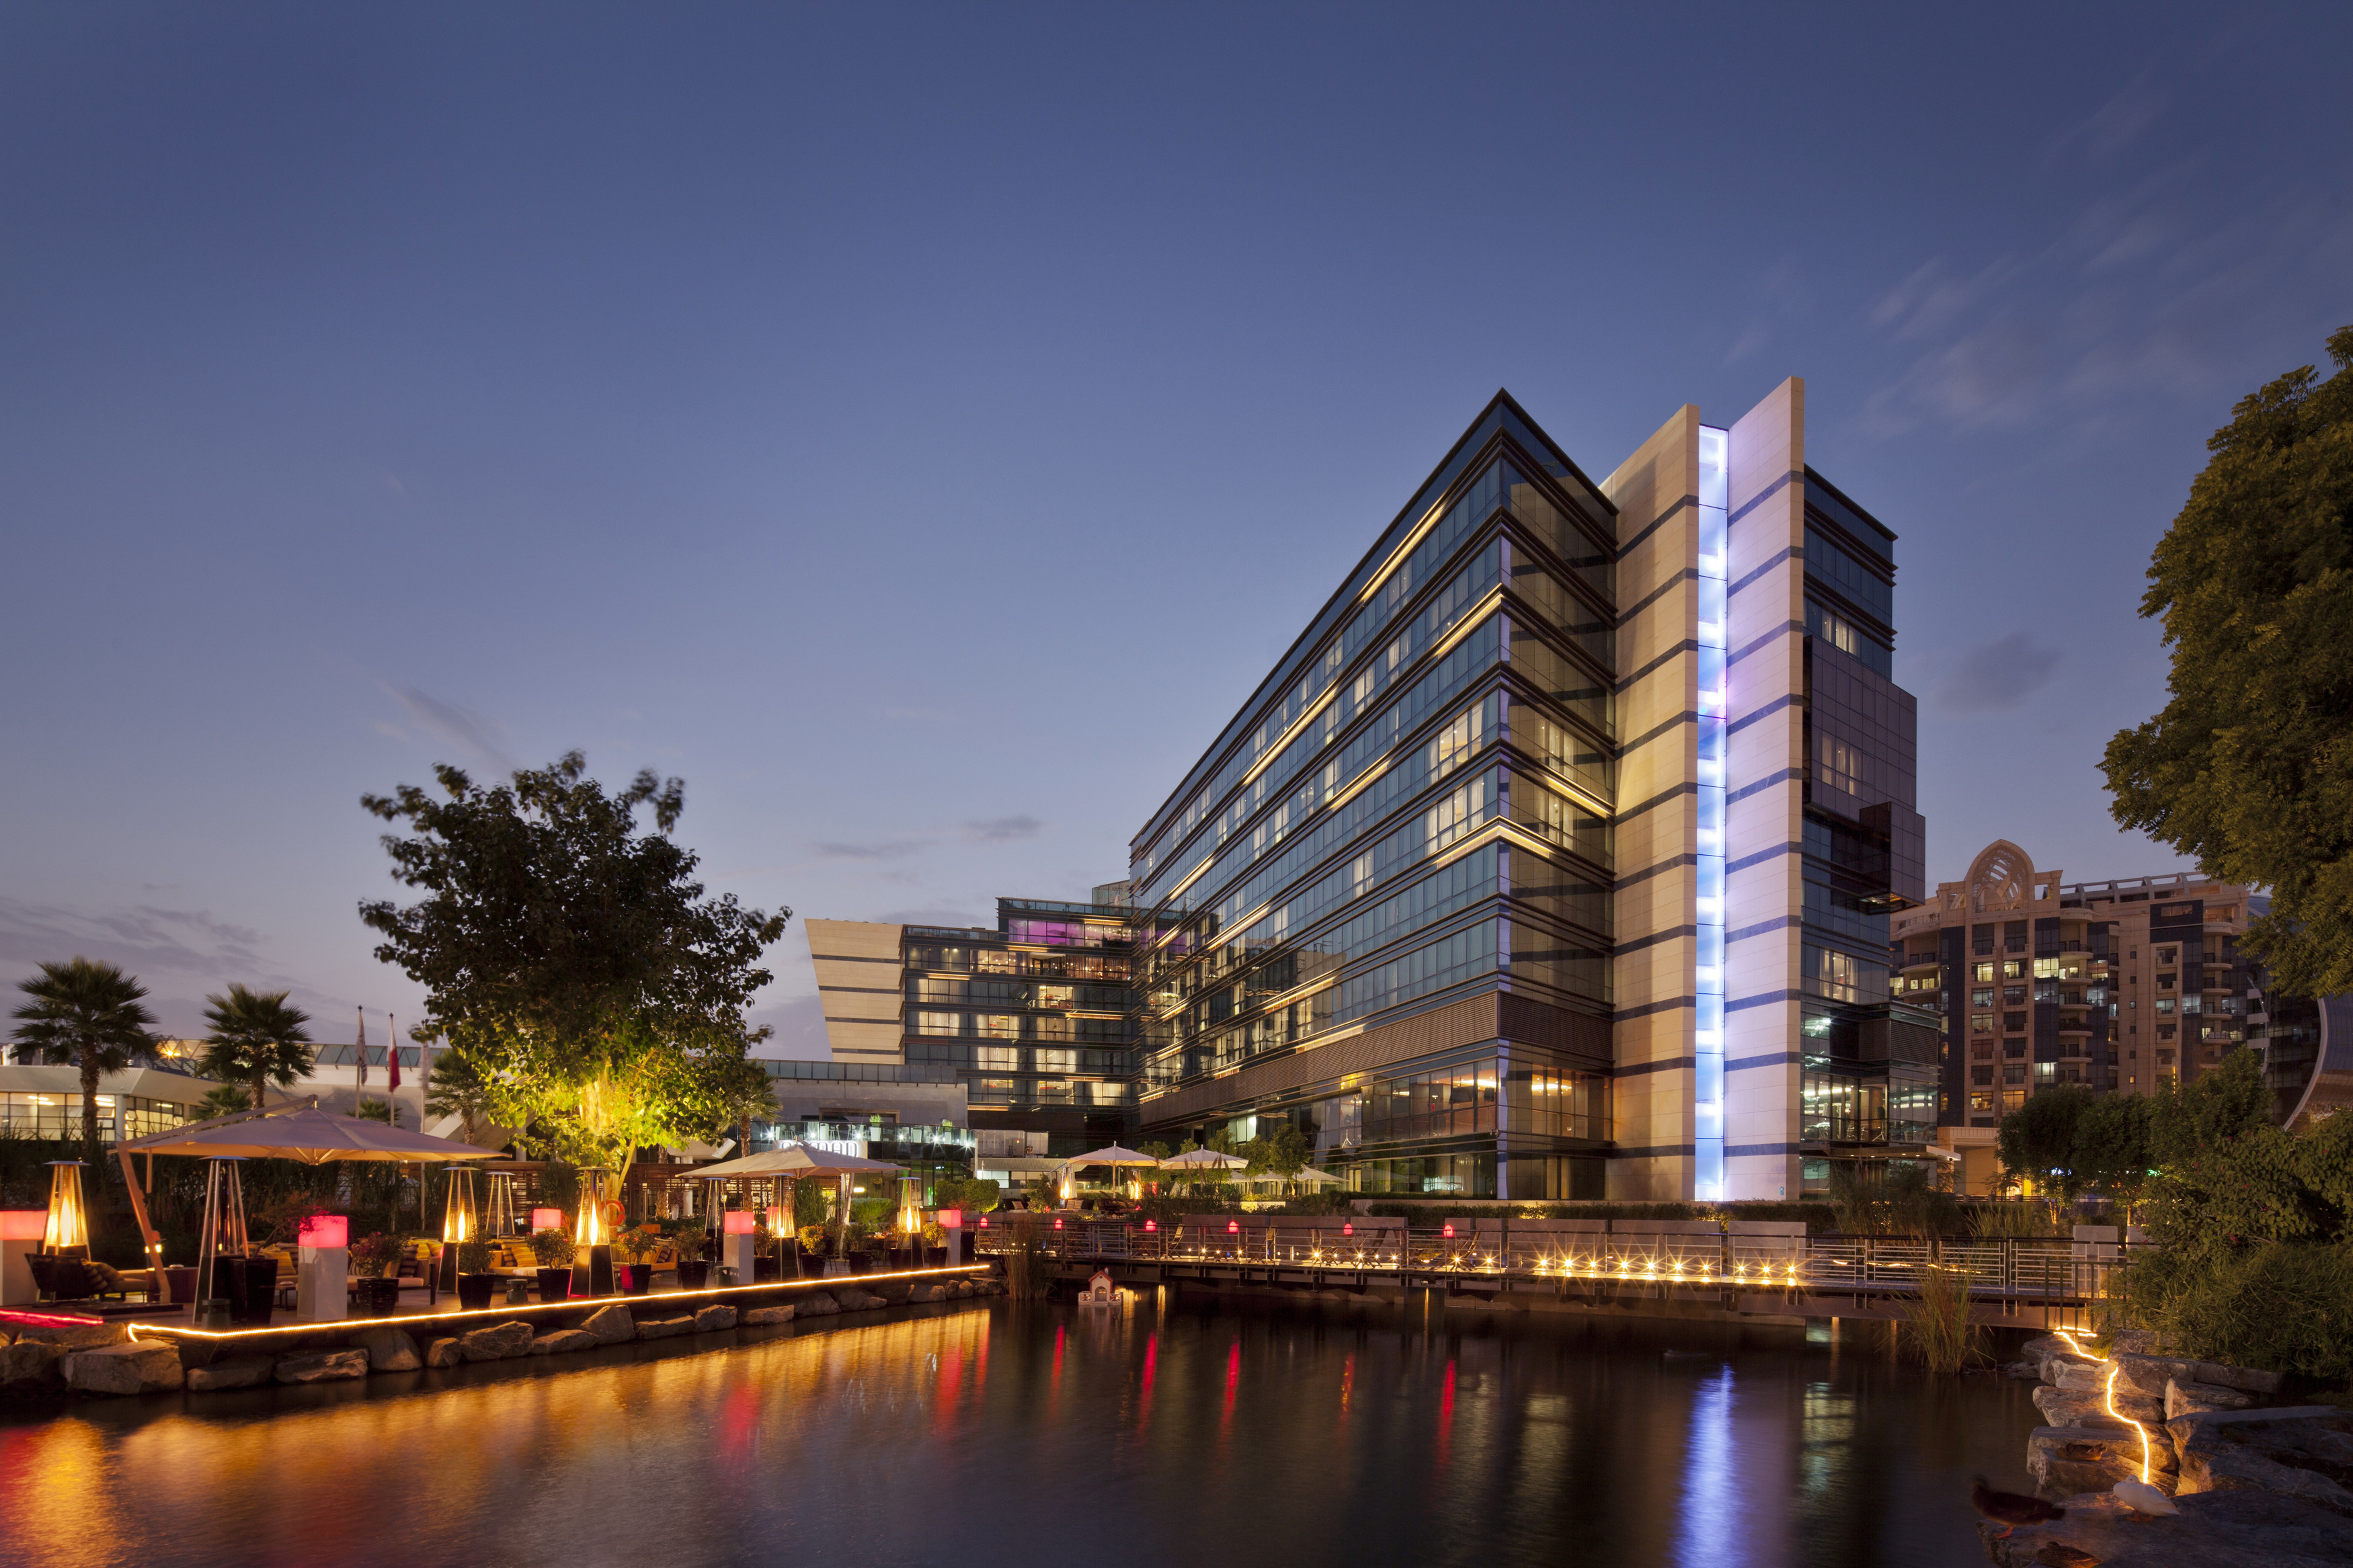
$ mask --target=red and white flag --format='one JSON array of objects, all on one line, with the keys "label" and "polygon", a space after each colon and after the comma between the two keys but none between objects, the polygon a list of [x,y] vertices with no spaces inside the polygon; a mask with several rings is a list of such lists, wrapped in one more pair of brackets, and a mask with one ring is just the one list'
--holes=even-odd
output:
[{"label": "red and white flag", "polygon": [[388,1063],[387,1082],[388,1093],[396,1093],[401,1085],[400,1047],[396,1018],[388,1015],[388,1028],[390,1035],[390,1043],[387,1049]]},{"label": "red and white flag", "polygon": [[367,1083],[367,1050],[364,1027],[364,1007],[358,1009],[358,1035],[355,1051],[357,1065],[356,1086],[364,1090]]}]

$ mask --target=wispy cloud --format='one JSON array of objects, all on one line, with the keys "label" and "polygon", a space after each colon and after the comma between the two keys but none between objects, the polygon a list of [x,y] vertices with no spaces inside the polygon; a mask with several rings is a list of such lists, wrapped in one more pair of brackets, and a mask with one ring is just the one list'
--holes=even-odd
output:
[{"label": "wispy cloud", "polygon": [[2059,649],[2036,644],[2029,635],[2019,631],[1968,649],[1958,659],[1950,677],[1934,690],[1932,701],[1942,711],[1957,715],[1998,711],[2017,707],[2054,676],[2061,656]]},{"label": "wispy cloud", "polygon": [[977,842],[1004,842],[1029,839],[1037,837],[1045,825],[1039,819],[1029,815],[1018,815],[1001,818],[966,822],[962,825],[962,832],[967,840]]},{"label": "wispy cloud", "polygon": [[395,688],[386,683],[382,689],[402,705],[417,726],[443,743],[465,751],[478,761],[489,763],[502,773],[512,773],[516,766],[506,750],[504,727],[493,720],[467,708],[442,700],[412,688]]},{"label": "wispy cloud", "polygon": [[815,846],[819,858],[825,860],[863,862],[887,861],[913,856],[932,847],[932,840],[904,839],[871,843],[822,842]]}]

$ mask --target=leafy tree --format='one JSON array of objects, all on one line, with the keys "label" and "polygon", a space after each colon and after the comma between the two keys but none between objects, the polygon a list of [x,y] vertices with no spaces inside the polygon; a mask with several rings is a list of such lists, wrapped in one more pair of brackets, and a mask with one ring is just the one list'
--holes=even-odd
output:
[{"label": "leafy tree", "polygon": [[363,1097],[358,1100],[352,1114],[355,1119],[371,1120],[391,1124],[394,1119],[391,1106],[387,1101],[369,1097]]},{"label": "leafy tree", "polygon": [[2151,1101],[2148,1139],[2151,1166],[2167,1167],[2242,1135],[2272,1126],[2270,1110],[2274,1102],[2263,1084],[2262,1057],[2253,1047],[2242,1046],[2170,1096],[2156,1097]]},{"label": "leafy tree", "polygon": [[1175,1152],[1167,1142],[1160,1141],[1149,1141],[1137,1145],[1137,1152],[1157,1159],[1163,1160],[1172,1157]]},{"label": "leafy tree", "polygon": [[248,1086],[252,1110],[264,1109],[267,1085],[273,1080],[282,1089],[311,1074],[315,1054],[304,1028],[309,1015],[287,1004],[287,992],[261,993],[232,982],[225,995],[207,995],[206,1021],[210,1026],[201,1068],[207,1077]]},{"label": "leafy tree", "polygon": [[78,956],[64,963],[42,963],[39,974],[20,982],[19,988],[31,1000],[15,1011],[16,1059],[79,1067],[82,1092],[84,1158],[95,1171],[102,1160],[97,1124],[97,1087],[102,1075],[127,1069],[133,1062],[152,1064],[161,1059],[153,1016],[142,1004],[147,990],[115,964]]},{"label": "leafy tree", "polygon": [[934,1206],[938,1208],[955,1208],[973,1214],[986,1213],[997,1207],[1001,1192],[1000,1184],[995,1180],[950,1176],[943,1178],[934,1184]]},{"label": "leafy tree", "polygon": [[715,1070],[718,1078],[716,1092],[724,1108],[725,1122],[737,1142],[739,1154],[751,1152],[752,1129],[756,1121],[772,1120],[777,1109],[774,1082],[764,1067],[747,1058],[720,1065]]},{"label": "leafy tree", "polygon": [[[617,1168],[635,1148],[724,1135],[733,1074],[767,1029],[748,1029],[743,1010],[771,975],[756,960],[781,936],[789,913],[744,909],[731,895],[708,900],[693,875],[699,858],[669,838],[683,807],[683,784],[645,772],[617,794],[585,777],[585,759],[575,751],[547,769],[517,771],[511,783],[484,788],[453,766],[436,767],[442,799],[412,785],[362,799],[368,811],[409,831],[383,838],[397,880],[426,896],[405,909],[388,900],[362,904],[363,920],[385,938],[375,952],[427,988],[427,1026],[484,1069],[491,1109],[543,1152]],[[636,813],[649,806],[657,831],[638,835]]]},{"label": "leafy tree", "polygon": [[2327,342],[2337,373],[2321,383],[2308,365],[2276,379],[2233,406],[2233,419],[2208,442],[2211,457],[2152,558],[2141,614],[2162,618],[2172,658],[2168,706],[2149,722],[2113,737],[2104,760],[2116,819],[2196,858],[2201,875],[2272,889],[2271,912],[2250,925],[2247,944],[2267,957],[2277,984],[2289,994],[2314,995],[2353,990],[2353,326]]},{"label": "leafy tree", "polygon": [[2080,1085],[2060,1085],[2033,1093],[2021,1108],[2001,1119],[1997,1134],[1997,1152],[2004,1169],[2014,1176],[2032,1181],[2042,1193],[2059,1198],[2072,1196],[2079,1185],[2074,1171],[2077,1130],[2084,1110],[2094,1097]]},{"label": "leafy tree", "polygon": [[2081,1188],[2105,1193],[2131,1207],[2146,1186],[2153,1159],[2150,1139],[2151,1123],[2161,1101],[2150,1096],[2109,1093],[2095,1096],[2084,1107],[2076,1125],[2072,1169]]}]

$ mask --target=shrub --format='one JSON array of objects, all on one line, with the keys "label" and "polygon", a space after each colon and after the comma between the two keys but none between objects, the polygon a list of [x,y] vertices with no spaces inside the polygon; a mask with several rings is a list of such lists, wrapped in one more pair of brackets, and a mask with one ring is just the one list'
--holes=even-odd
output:
[{"label": "shrub", "polygon": [[2234,1257],[2218,1260],[2182,1258],[2169,1269],[2160,1258],[2135,1270],[2136,1283],[2156,1298],[2143,1312],[2168,1342],[2198,1359],[2295,1373],[2339,1385],[2353,1376],[2353,1255],[2345,1246],[2258,1243]]},{"label": "shrub", "polygon": [[529,1239],[531,1250],[539,1267],[545,1268],[569,1267],[575,1260],[575,1247],[568,1230],[561,1227],[552,1227],[535,1231]]},{"label": "shrub", "polygon": [[690,1226],[683,1226],[671,1233],[670,1239],[680,1261],[691,1263],[703,1260],[709,1235],[697,1222]]},{"label": "shrub", "polygon": [[461,1273],[480,1274],[489,1269],[491,1251],[488,1240],[476,1237],[456,1244],[458,1268]]},{"label": "shrub", "polygon": [[363,1278],[385,1275],[400,1258],[401,1244],[398,1237],[376,1231],[350,1243],[348,1247],[348,1261],[351,1268]]},{"label": "shrub", "polygon": [[1900,1331],[1903,1341],[1937,1374],[1949,1375],[1958,1372],[1980,1354],[1982,1330],[1970,1322],[1969,1272],[1957,1268],[1931,1267],[1923,1272],[1919,1300],[1906,1307]]}]

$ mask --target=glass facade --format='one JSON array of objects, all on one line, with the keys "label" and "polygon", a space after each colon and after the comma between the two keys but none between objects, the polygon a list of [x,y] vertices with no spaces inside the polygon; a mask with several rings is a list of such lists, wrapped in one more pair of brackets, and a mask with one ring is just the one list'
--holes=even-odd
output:
[{"label": "glass facade", "polygon": [[1003,899],[997,930],[908,926],[902,931],[903,1057],[909,1070],[931,1070],[965,1084],[977,1127],[1033,1129],[1046,1134],[1054,1153],[1076,1153],[1124,1134],[1134,1107],[1136,1059],[1132,1042],[1133,913],[1123,907]]},{"label": "glass facade", "polygon": [[[45,1140],[73,1141],[82,1137],[82,1099],[79,1093],[0,1092],[0,1135]],[[102,1093],[95,1097],[100,1141],[110,1143],[166,1131],[192,1119],[195,1107],[170,1100]]]},{"label": "glass facade", "polygon": [[1582,477],[1505,399],[1499,399],[1433,476],[1131,849],[1136,925],[1134,1028],[1143,1131],[1175,1142],[1291,1120],[1315,1139],[1318,1161],[1356,1190],[1546,1197],[1607,1142],[1606,1061],[1558,1061],[1509,1039],[1380,1068],[1332,1093],[1312,1070],[1293,1087],[1208,1118],[1172,1110],[1173,1098],[1258,1062],[1358,1036],[1478,994],[1498,993],[1598,1020],[1609,1017],[1616,747],[1613,514]]}]

